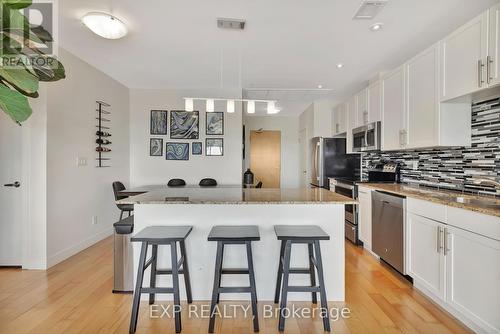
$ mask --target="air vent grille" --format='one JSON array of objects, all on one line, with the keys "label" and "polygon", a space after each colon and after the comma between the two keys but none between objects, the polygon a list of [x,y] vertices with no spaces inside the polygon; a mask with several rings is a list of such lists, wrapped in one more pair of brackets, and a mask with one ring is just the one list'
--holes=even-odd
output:
[{"label": "air vent grille", "polygon": [[217,21],[217,27],[223,29],[243,30],[245,26],[245,20],[237,19],[222,18],[218,18]]},{"label": "air vent grille", "polygon": [[354,17],[354,19],[372,19],[384,8],[387,3],[387,0],[364,0],[356,13]]}]

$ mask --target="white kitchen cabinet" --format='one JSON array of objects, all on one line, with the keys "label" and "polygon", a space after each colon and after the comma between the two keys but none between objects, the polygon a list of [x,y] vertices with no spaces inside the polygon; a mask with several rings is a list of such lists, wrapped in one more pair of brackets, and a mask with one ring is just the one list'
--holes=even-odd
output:
[{"label": "white kitchen cabinet", "polygon": [[439,92],[439,45],[436,45],[423,52],[406,63],[405,67],[406,73],[406,94],[408,125],[408,148],[430,147],[439,145],[439,100],[438,96]]},{"label": "white kitchen cabinet", "polygon": [[435,221],[412,213],[407,213],[407,225],[406,230],[407,238],[406,253],[407,265],[406,263],[407,274],[414,279],[414,284],[424,288],[436,298],[443,301],[445,300],[445,258],[443,248],[444,229],[445,225]]},{"label": "white kitchen cabinet", "polygon": [[380,80],[370,84],[367,90],[368,94],[368,123],[376,122],[381,121],[382,113],[382,84]]},{"label": "white kitchen cabinet", "polygon": [[359,212],[358,216],[359,218],[358,224],[359,232],[359,238],[363,243],[365,248],[371,250],[372,238],[372,210],[371,189],[358,186],[358,190]]},{"label": "white kitchen cabinet", "polygon": [[356,94],[355,99],[356,97],[356,120],[355,127],[363,126],[364,125],[368,123],[368,108],[367,89],[363,89],[363,90]]},{"label": "white kitchen cabinet", "polygon": [[500,3],[498,3],[489,10],[489,39],[487,63],[487,83],[491,86],[500,84]]},{"label": "white kitchen cabinet", "polygon": [[347,141],[346,139],[347,150],[346,148],[347,153],[353,153],[352,148],[353,144],[352,129],[356,127],[357,122],[356,107],[356,96],[354,96],[346,103],[347,117],[347,128],[346,135]]},{"label": "white kitchen cabinet", "polygon": [[336,135],[347,132],[347,108],[346,103],[342,103],[335,107],[333,114],[332,120],[333,118],[332,131],[333,135]]},{"label": "white kitchen cabinet", "polygon": [[442,69],[441,90],[441,100],[443,101],[452,99],[469,94],[487,87],[486,78],[486,60],[488,49],[488,12],[484,12],[460,28],[444,39],[441,43],[441,65]]},{"label": "white kitchen cabinet", "polygon": [[492,239],[448,225],[445,230],[446,236],[446,271],[447,283],[446,299],[447,304],[465,316],[488,333],[500,333],[500,241]]},{"label": "white kitchen cabinet", "polygon": [[383,103],[382,122],[382,150],[398,150],[406,147],[407,141],[406,116],[405,109],[405,79],[404,66],[400,67],[383,78],[382,83],[382,99]]}]

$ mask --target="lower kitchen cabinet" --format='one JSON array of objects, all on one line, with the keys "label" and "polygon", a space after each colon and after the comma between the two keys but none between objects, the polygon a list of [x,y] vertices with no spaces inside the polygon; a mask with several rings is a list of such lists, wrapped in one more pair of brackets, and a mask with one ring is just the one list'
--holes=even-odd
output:
[{"label": "lower kitchen cabinet", "polygon": [[500,242],[474,233],[450,226],[445,229],[446,238],[445,246],[446,252],[446,300],[447,304],[467,317],[488,333],[500,333]]},{"label": "lower kitchen cabinet", "polygon": [[406,268],[407,274],[413,278],[416,285],[425,289],[435,297],[443,301],[445,300],[445,266],[446,260],[443,247],[444,229],[445,225],[424,217],[410,213],[407,214],[407,244],[406,249],[407,257],[407,263]]},{"label": "lower kitchen cabinet", "polygon": [[360,187],[358,186],[359,215],[358,213],[359,220],[358,222],[359,234],[359,238],[363,243],[365,248],[371,250],[372,238],[372,215],[371,194],[371,190],[366,188]]}]

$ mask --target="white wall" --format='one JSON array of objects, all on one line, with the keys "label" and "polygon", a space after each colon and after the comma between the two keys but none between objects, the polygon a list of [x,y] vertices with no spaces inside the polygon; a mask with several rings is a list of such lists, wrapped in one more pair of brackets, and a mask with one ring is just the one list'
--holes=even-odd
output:
[{"label": "white wall", "polygon": [[[150,110],[185,110],[183,97],[198,97],[241,98],[242,91],[239,89],[227,90],[139,90],[131,89],[130,94],[130,179],[133,186],[152,184],[166,184],[170,178],[182,178],[189,184],[198,184],[201,178],[210,177],[216,179],[219,184],[241,184],[242,180],[242,116],[241,103],[236,103],[236,113],[227,114],[225,103],[216,101],[215,111],[224,111],[224,136],[207,136],[213,138],[224,138],[224,156],[205,156],[205,130],[205,104],[201,101],[195,101],[194,109],[200,111],[200,139],[178,140],[169,139],[170,131],[167,136],[150,135]],[[176,142],[203,142],[203,155],[191,155],[191,145],[189,161],[168,161],[164,157],[149,157],[149,151],[150,138],[163,138],[164,152],[165,156],[165,143],[169,141]]]},{"label": "white wall", "polygon": [[245,169],[250,167],[250,131],[259,129],[268,130],[276,130],[281,131],[281,188],[296,188],[300,186],[299,140],[298,136],[299,130],[299,117],[260,116],[249,116],[245,115],[243,119],[245,126],[245,144],[246,148],[245,165]]},{"label": "white wall", "polygon": [[[68,52],[60,50],[59,56],[66,69],[67,79],[47,85],[47,259],[49,267],[74,254],[112,233],[112,224],[117,221],[119,212],[115,205],[111,185],[113,181],[119,180],[127,184],[129,180],[129,89]],[[96,100],[101,100],[111,104],[111,134],[112,148],[110,168],[95,168]],[[87,158],[87,166],[77,167],[77,156]],[[97,216],[97,225],[92,224],[92,216]]]}]

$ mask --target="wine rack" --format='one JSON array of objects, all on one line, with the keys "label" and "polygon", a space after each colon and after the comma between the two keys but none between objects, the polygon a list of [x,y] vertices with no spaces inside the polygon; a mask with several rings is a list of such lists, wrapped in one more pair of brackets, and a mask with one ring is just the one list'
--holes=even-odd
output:
[{"label": "wine rack", "polygon": [[96,150],[97,156],[96,160],[97,164],[96,168],[102,168],[111,167],[109,163],[111,159],[108,154],[112,152],[110,145],[112,144],[111,140],[111,122],[110,117],[111,113],[108,109],[112,106],[107,103],[102,101],[96,101],[97,106],[96,107],[97,116],[96,118],[97,122],[96,129]]}]

